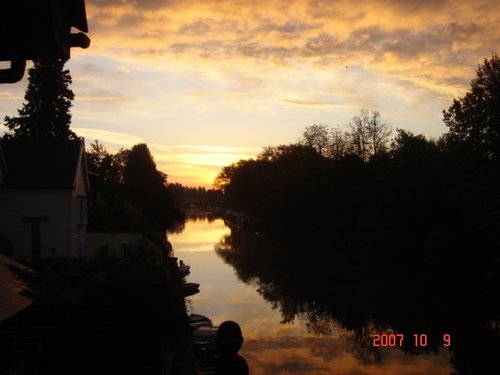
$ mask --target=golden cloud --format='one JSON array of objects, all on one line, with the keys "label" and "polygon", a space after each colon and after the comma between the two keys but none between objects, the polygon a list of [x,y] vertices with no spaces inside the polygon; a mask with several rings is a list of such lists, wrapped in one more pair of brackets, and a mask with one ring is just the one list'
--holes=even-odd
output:
[{"label": "golden cloud", "polygon": [[86,143],[90,144],[96,140],[102,143],[107,145],[111,144],[111,151],[115,151],[116,146],[125,147],[131,147],[136,144],[144,143],[143,139],[139,137],[127,134],[116,132],[97,129],[76,127],[72,127],[72,129],[77,135],[88,139]]},{"label": "golden cloud", "polygon": [[257,75],[259,64],[264,71],[270,68],[285,67],[288,73],[301,64],[311,71],[351,65],[356,65],[388,74],[438,92],[456,92],[458,81],[461,87],[468,81],[471,66],[490,53],[497,46],[500,39],[500,12],[494,11],[496,2],[492,0],[465,2],[456,0],[440,1],[427,0],[418,2],[379,0],[353,2],[345,0],[332,2],[316,0],[306,1],[209,1],[132,1],[88,0],[88,15],[93,43],[91,54],[112,54],[118,58],[148,63],[157,68],[175,65],[215,70],[242,70],[250,66]]}]

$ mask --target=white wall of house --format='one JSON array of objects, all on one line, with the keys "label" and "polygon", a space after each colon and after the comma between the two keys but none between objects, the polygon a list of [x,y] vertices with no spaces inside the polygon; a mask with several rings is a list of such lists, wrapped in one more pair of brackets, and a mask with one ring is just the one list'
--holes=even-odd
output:
[{"label": "white wall of house", "polygon": [[4,158],[3,151],[1,143],[0,144],[0,187],[1,185],[4,177],[6,173],[6,163]]},{"label": "white wall of house", "polygon": [[[43,219],[39,221],[40,235],[40,257],[80,257],[85,255],[85,239],[87,219],[87,195],[89,190],[84,152],[84,143],[80,142],[79,159],[74,167],[76,171],[72,186],[66,188],[54,189],[20,188],[0,188],[0,235],[11,243],[14,253],[8,255],[15,259],[31,261],[33,252],[32,233],[32,225],[28,220],[35,219]],[[0,142],[0,187],[3,178],[8,170]]]},{"label": "white wall of house", "polygon": [[74,188],[71,192],[71,257],[80,257],[84,256],[85,250],[85,242],[87,219],[88,204],[87,195],[87,182],[84,175],[85,171],[83,161],[80,162],[81,167],[77,169]]},{"label": "white wall of house", "polygon": [[41,257],[73,257],[76,252],[73,248],[71,229],[73,222],[71,210],[73,195],[71,190],[0,189],[0,234],[12,243],[15,252],[10,256],[15,259],[26,260],[32,260],[32,247],[31,224],[23,221],[23,217],[36,218],[48,216],[50,220],[40,223],[40,237]]}]

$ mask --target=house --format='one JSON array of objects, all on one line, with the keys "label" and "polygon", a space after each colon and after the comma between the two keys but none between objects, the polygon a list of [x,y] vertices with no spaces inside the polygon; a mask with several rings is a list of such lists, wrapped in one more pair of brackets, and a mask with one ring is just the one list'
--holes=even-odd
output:
[{"label": "house", "polygon": [[87,200],[90,193],[83,140],[67,140],[48,139],[44,140],[0,140],[0,240],[8,256],[14,259],[30,261],[48,257],[78,257],[83,255],[87,220]]}]

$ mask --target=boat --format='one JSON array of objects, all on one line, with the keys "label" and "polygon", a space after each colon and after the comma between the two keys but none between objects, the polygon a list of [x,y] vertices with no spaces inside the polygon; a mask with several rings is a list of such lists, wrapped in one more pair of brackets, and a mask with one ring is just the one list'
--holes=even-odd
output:
[{"label": "boat", "polygon": [[182,284],[182,290],[185,297],[186,297],[199,293],[199,285],[201,284],[195,283],[184,283],[186,284]]},{"label": "boat", "polygon": [[218,327],[216,326],[202,326],[195,329],[192,334],[192,342],[196,349],[204,351],[210,351],[216,349],[216,338]]},{"label": "boat", "polygon": [[179,264],[177,267],[178,273],[180,278],[182,278],[186,276],[190,273],[190,266],[186,264],[181,260],[180,259]]},{"label": "boat", "polygon": [[208,317],[198,314],[190,314],[188,317],[189,325],[194,328],[200,327],[203,326],[212,326],[212,322]]},{"label": "boat", "polygon": [[195,366],[198,374],[213,374],[214,372],[215,362],[218,355],[216,342],[216,338],[218,327],[210,326],[202,326],[194,329],[192,336],[193,351],[195,359]]}]

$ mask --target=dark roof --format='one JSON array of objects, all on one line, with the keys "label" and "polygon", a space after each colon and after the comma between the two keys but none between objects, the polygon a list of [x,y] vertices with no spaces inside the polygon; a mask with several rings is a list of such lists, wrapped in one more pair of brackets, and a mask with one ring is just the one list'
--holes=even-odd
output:
[{"label": "dark roof", "polygon": [[28,306],[32,303],[31,299],[21,293],[29,289],[28,285],[12,270],[13,268],[30,272],[32,271],[28,268],[0,253],[0,322],[14,315]]},{"label": "dark roof", "polygon": [[7,167],[7,172],[2,185],[3,188],[38,188],[71,189],[74,187],[75,176],[83,148],[83,140],[60,140],[52,139],[50,140],[2,140],[1,142]]}]

